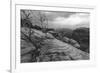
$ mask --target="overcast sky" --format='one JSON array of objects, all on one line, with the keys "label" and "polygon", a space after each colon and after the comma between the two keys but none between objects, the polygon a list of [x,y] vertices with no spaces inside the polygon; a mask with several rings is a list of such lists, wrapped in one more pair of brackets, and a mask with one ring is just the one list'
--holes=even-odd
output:
[{"label": "overcast sky", "polygon": [[[30,16],[32,17],[32,21],[34,25],[34,23],[37,24],[35,23],[39,24],[38,21],[39,13],[41,13],[45,14],[48,19],[48,26],[51,28],[69,28],[74,29],[80,27],[89,27],[89,23],[90,21],[89,18],[90,20],[89,16],[90,18],[89,13],[84,13],[80,12],[82,13],[78,12],[66,12],[68,11],[64,12],[58,11],[55,12],[51,11],[53,12],[49,11],[40,11],[34,10],[36,11],[32,10],[31,11],[32,11]],[[29,11],[31,10],[25,10],[27,14],[31,12]],[[25,15],[21,14],[21,17],[24,18],[24,16]]]},{"label": "overcast sky", "polygon": [[89,13],[85,13],[73,12],[44,12],[48,18],[49,26],[49,27],[60,28],[70,28],[74,29],[80,27],[89,27]]}]

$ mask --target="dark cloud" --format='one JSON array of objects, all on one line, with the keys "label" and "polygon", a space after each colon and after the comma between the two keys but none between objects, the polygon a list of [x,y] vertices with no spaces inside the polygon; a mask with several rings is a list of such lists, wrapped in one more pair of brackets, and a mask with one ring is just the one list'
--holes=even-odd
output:
[{"label": "dark cloud", "polygon": [[69,17],[71,15],[77,13],[75,12],[63,12],[59,11],[61,12],[53,11],[48,11],[50,12],[47,11],[45,12],[44,12],[48,18],[49,20],[50,21],[51,21],[58,17]]},{"label": "dark cloud", "polygon": [[74,29],[72,28],[83,27],[89,27],[89,14],[87,13],[73,12],[53,12],[49,11],[51,12],[46,11],[48,12],[44,12],[48,18],[49,26],[49,27],[54,28],[52,27],[57,28],[71,28]]}]

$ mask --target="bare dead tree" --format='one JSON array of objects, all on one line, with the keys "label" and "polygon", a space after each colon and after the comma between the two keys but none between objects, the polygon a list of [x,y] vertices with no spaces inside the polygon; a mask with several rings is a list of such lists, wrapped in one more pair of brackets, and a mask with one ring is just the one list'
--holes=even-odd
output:
[{"label": "bare dead tree", "polygon": [[44,15],[46,14],[39,11],[38,15],[39,17],[39,21],[42,28],[42,31],[45,32],[48,27],[48,19],[46,15]]}]

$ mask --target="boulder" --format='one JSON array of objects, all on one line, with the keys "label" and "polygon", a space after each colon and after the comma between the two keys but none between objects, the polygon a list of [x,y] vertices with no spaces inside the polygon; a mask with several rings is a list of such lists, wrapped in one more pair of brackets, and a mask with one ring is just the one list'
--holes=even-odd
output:
[{"label": "boulder", "polygon": [[45,37],[48,39],[54,39],[55,38],[52,34],[48,33],[47,32]]},{"label": "boulder", "polygon": [[33,36],[40,37],[38,38],[43,38],[47,35],[41,31],[37,30],[32,30],[34,31]]},{"label": "boulder", "polygon": [[80,44],[76,41],[72,39],[66,38],[68,37],[64,37],[60,40],[66,43],[70,44],[75,47],[78,48],[80,48]]},{"label": "boulder", "polygon": [[71,45],[77,48],[80,48],[80,44],[76,41],[72,39],[70,39],[69,42]]}]

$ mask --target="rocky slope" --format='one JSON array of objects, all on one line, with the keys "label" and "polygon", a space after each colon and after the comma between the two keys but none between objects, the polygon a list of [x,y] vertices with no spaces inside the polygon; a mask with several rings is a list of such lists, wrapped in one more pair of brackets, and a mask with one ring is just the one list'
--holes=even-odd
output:
[{"label": "rocky slope", "polygon": [[[26,36],[21,34],[21,37],[27,38],[25,39],[21,39],[21,61],[22,63],[27,62],[40,62],[55,61],[60,61],[67,60],[65,61],[70,60],[88,60],[89,58],[89,54],[83,51],[78,49],[78,48],[74,46],[75,44],[73,45],[67,42],[65,42],[61,40],[55,38],[52,34],[48,33],[44,33],[41,31],[33,29],[32,31],[33,33],[31,36],[31,37],[33,41],[33,43],[26,39],[28,38],[24,37]],[[21,31],[28,36],[29,29],[25,28],[21,28],[23,29]],[[70,41],[68,40],[72,41],[70,39],[66,39],[66,41]],[[80,47],[79,44],[78,47]],[[35,57],[35,61],[34,59]]]}]

